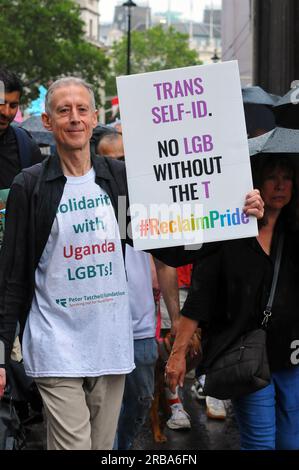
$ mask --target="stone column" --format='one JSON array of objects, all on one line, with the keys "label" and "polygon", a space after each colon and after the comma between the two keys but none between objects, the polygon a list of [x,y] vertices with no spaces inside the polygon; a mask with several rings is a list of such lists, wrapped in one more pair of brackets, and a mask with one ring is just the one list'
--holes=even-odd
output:
[{"label": "stone column", "polygon": [[289,90],[291,81],[299,78],[299,2],[296,0],[253,0],[253,15],[254,35],[253,44],[254,52],[253,56],[254,64],[254,83],[273,93],[283,95]]}]

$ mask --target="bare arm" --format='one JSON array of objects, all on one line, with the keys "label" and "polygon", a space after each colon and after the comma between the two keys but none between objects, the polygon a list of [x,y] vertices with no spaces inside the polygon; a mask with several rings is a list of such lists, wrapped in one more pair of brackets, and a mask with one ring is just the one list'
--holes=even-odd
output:
[{"label": "bare arm", "polygon": [[165,369],[165,378],[170,390],[175,394],[176,385],[183,386],[186,370],[186,354],[189,342],[192,336],[196,330],[198,326],[198,322],[182,316],[179,323],[175,340],[172,350]]},{"label": "bare arm", "polygon": [[4,391],[6,384],[6,372],[4,368],[0,368],[0,400],[3,397]]},{"label": "bare arm", "polygon": [[154,256],[150,256],[150,263],[151,271],[152,281],[152,285],[153,289],[159,289],[159,284],[158,280],[156,267],[155,264],[153,257]]},{"label": "bare arm", "polygon": [[171,334],[175,336],[180,316],[179,292],[178,287],[177,275],[176,268],[171,267],[158,260],[154,258],[160,289],[164,299],[169,315],[171,322]]},{"label": "bare arm", "polygon": [[[165,377],[169,387],[173,394],[177,385],[182,387],[184,381],[186,370],[186,354],[189,342],[191,338],[198,326],[198,321],[182,316],[179,323],[175,341],[168,361],[166,367]],[[251,215],[256,217],[259,219],[263,217],[264,213],[264,203],[258,190],[254,190],[248,194],[247,194],[245,202],[244,211],[247,215]]]}]

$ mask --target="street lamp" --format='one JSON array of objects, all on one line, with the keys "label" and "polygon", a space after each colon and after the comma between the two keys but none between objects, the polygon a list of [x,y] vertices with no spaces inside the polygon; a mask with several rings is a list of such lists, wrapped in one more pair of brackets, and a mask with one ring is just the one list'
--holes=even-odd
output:
[{"label": "street lamp", "polygon": [[213,57],[211,57],[211,60],[215,63],[219,62],[220,60],[220,58],[217,53],[217,48],[216,50],[215,48]]},{"label": "street lamp", "polygon": [[130,59],[131,49],[131,8],[137,6],[136,3],[131,0],[128,0],[122,4],[123,7],[127,7],[128,15],[128,22],[127,41],[127,75],[130,75],[131,69]]}]

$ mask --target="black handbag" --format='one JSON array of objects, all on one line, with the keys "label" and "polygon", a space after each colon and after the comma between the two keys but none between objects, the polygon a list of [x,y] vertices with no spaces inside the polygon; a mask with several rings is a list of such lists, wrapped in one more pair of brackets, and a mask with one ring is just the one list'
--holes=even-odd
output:
[{"label": "black handbag", "polygon": [[25,431],[21,423],[13,403],[11,396],[6,392],[4,396],[0,402],[0,450],[18,450],[22,449],[25,445]]},{"label": "black handbag", "polygon": [[272,316],[272,306],[276,288],[280,266],[283,244],[283,234],[279,239],[270,296],[265,310],[261,328],[256,329],[243,335],[226,349],[212,364],[206,371],[205,381],[203,389],[205,395],[214,397],[222,400],[229,399],[235,399],[247,394],[252,393],[265,387],[270,383],[271,377],[268,361],[266,346],[266,330],[269,318]]}]

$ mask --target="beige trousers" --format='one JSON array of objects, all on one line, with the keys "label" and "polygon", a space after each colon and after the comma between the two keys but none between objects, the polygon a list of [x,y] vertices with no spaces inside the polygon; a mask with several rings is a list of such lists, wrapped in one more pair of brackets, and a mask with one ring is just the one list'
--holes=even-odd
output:
[{"label": "beige trousers", "polygon": [[112,450],[123,396],[125,380],[125,375],[108,375],[99,377],[75,378],[54,378],[44,377],[35,379],[43,400],[47,419],[47,450]]}]

